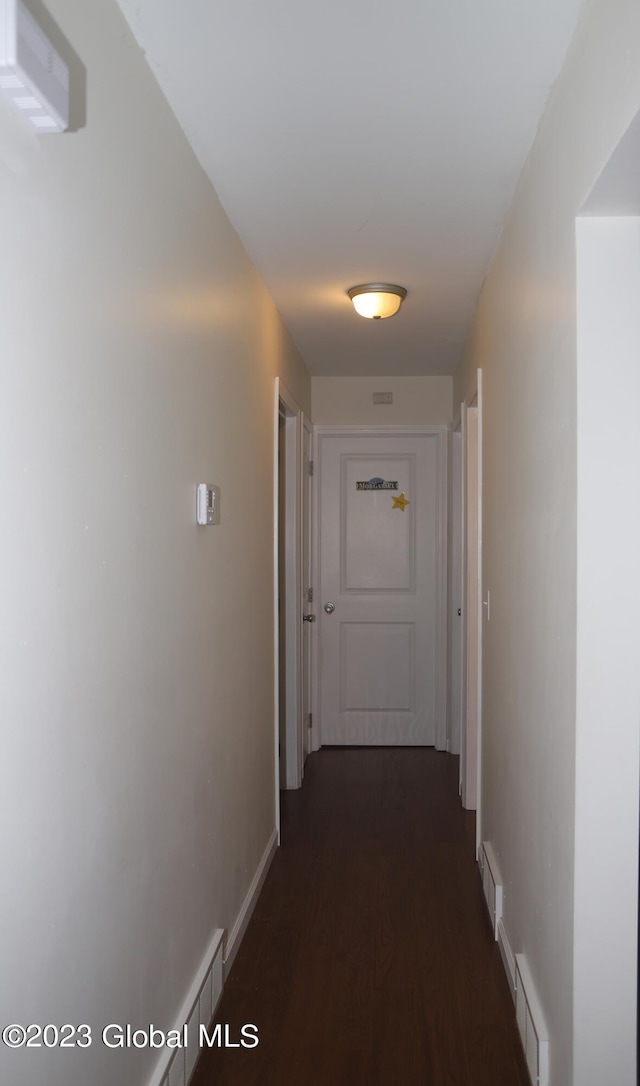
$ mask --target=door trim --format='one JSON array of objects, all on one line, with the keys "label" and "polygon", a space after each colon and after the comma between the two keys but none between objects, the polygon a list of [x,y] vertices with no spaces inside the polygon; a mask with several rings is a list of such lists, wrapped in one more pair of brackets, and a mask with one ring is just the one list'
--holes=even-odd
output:
[{"label": "door trim", "polygon": [[463,519],[462,458],[462,421],[460,415],[449,434],[449,507],[448,580],[449,584],[448,605],[448,720],[447,751],[459,757],[462,738],[462,684],[463,658],[462,637],[464,626],[462,619],[463,591]]},{"label": "door trim", "polygon": [[[301,566],[302,588],[302,603],[303,611],[316,615],[317,596],[311,601],[305,598],[305,589],[314,585],[313,576],[313,482],[314,435],[311,420],[303,413],[301,417],[302,464],[301,503],[302,531]],[[313,727],[309,725],[307,714],[313,715],[313,649],[316,638],[316,624],[311,624],[306,627],[307,649],[304,648],[305,630],[302,635],[303,655],[301,659],[302,721],[302,775],[304,778],[304,763],[308,755],[315,749]],[[309,470],[308,475],[304,458],[307,436],[308,434]],[[309,584],[306,583],[305,575],[308,562]],[[307,490],[307,502],[305,508],[305,486]]]},{"label": "door trim", "polygon": [[[299,788],[302,782],[302,625],[302,410],[280,379],[276,377],[274,401],[274,490],[273,501],[274,551],[274,740],[276,824],[280,833],[280,788]],[[285,538],[282,542],[286,550],[285,610],[284,619],[287,668],[285,686],[285,725],[284,780],[281,780],[279,747],[280,743],[280,700],[279,695],[280,673],[279,632],[279,498],[279,417],[281,409],[285,417],[285,454],[287,465],[286,477],[290,480],[285,497]]]},{"label": "door trim", "polygon": [[[476,810],[476,852],[478,856],[482,835],[482,717],[483,679],[482,656],[484,614],[487,610],[483,592],[482,523],[482,454],[483,394],[482,370],[478,368],[475,385],[461,405],[460,414],[462,437],[462,527],[463,553],[463,656],[461,674],[462,689],[461,693],[462,719],[460,766],[460,790],[463,806]],[[468,779],[466,762],[467,758],[468,723],[468,660],[467,656],[468,634],[468,578],[473,575],[477,576],[477,677],[475,690],[477,709],[476,744],[476,775],[471,785]],[[469,554],[467,544],[468,537],[467,478],[468,440],[467,412],[472,407],[477,408],[477,553]]]},{"label": "door trim", "polygon": [[[313,555],[312,567],[314,584],[318,593],[317,600],[321,599],[319,539],[319,504],[322,440],[326,437],[394,436],[403,437],[437,436],[437,467],[438,563],[441,574],[437,579],[436,620],[436,714],[435,749],[446,751],[448,728],[447,668],[448,664],[447,622],[448,574],[448,442],[449,426],[400,426],[396,425],[354,426],[314,426],[314,453],[315,471],[312,494],[314,532],[312,549]],[[313,709],[315,750],[322,745],[319,678],[321,665],[319,637],[315,637],[313,647]]]}]

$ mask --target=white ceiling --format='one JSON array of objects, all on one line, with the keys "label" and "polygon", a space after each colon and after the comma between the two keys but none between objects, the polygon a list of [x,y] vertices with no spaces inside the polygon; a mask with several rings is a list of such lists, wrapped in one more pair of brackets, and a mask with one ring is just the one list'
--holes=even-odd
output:
[{"label": "white ceiling", "polygon": [[[118,0],[166,96],[281,313],[311,373],[327,375],[447,374],[455,369],[502,223],[552,84],[561,68],[583,0],[214,0]],[[370,322],[356,316],[345,292],[352,285],[373,280],[400,283],[409,293],[397,318]]]}]

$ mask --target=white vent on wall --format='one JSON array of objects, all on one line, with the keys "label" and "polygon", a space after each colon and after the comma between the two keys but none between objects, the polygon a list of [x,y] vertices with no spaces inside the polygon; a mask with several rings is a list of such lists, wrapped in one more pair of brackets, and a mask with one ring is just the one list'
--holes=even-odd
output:
[{"label": "white vent on wall", "polygon": [[501,919],[503,910],[503,883],[493,848],[490,842],[483,842],[480,852],[479,862],[482,878],[483,889],[494,933],[494,938],[498,940],[498,924]]},{"label": "white vent on wall", "polygon": [[21,0],[0,0],[0,90],[38,133],[54,133],[64,131],[68,125],[69,99],[69,77],[68,68]]},{"label": "white vent on wall", "polygon": [[525,1053],[527,1065],[533,1086],[549,1086],[549,1043],[548,1032],[537,994],[525,956],[516,954],[515,959],[515,968],[516,980],[515,987],[517,1024]]}]

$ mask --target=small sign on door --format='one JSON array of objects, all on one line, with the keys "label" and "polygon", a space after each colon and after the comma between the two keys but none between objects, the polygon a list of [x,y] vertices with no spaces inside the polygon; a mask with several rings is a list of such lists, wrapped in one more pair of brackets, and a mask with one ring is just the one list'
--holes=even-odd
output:
[{"label": "small sign on door", "polygon": [[356,490],[398,490],[398,481],[386,481],[379,477],[374,477],[367,481],[356,481]]}]

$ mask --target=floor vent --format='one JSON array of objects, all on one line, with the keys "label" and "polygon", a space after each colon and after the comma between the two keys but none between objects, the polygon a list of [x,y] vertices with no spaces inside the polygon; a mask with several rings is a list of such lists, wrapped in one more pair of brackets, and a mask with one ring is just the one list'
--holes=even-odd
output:
[{"label": "floor vent", "polygon": [[537,994],[525,956],[516,954],[515,959],[515,978],[516,1018],[529,1072],[533,1086],[549,1086],[549,1045],[548,1032]]},{"label": "floor vent", "polygon": [[215,934],[196,978],[184,1003],[175,1029],[182,1031],[187,1025],[187,1042],[186,1047],[167,1050],[168,1059],[162,1068],[158,1068],[150,1086],[155,1086],[156,1081],[161,1086],[188,1086],[193,1074],[200,1051],[200,1026],[209,1029],[223,989],[223,929],[219,929]]},{"label": "floor vent", "polygon": [[498,924],[502,917],[503,905],[503,883],[493,848],[490,842],[483,842],[480,850],[479,863],[484,893],[491,921],[495,939],[498,940]]}]

